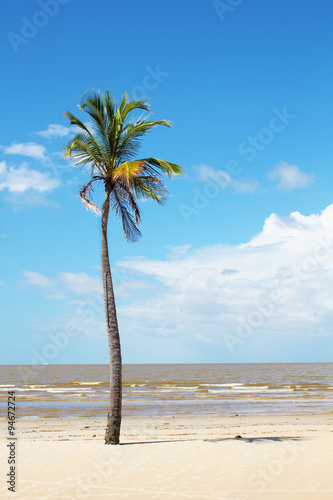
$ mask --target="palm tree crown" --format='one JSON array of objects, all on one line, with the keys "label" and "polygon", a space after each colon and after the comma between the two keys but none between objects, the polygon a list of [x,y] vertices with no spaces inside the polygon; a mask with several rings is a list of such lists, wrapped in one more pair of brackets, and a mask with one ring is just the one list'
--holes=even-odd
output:
[{"label": "palm tree crown", "polygon": [[118,108],[115,99],[110,97],[108,89],[105,94],[89,91],[82,96],[81,103],[78,107],[90,116],[91,128],[68,111],[64,113],[71,123],[79,128],[79,131],[66,147],[64,156],[75,160],[74,166],[83,167],[87,165],[91,167],[91,180],[81,188],[79,196],[89,209],[100,214],[99,208],[92,202],[90,195],[94,181],[102,181],[109,196],[110,202],[110,208],[114,210],[121,220],[126,238],[131,241],[136,242],[141,235],[138,226],[141,219],[137,199],[152,199],[161,204],[168,193],[164,183],[159,176],[163,172],[169,177],[182,174],[182,167],[166,161],[154,158],[134,159],[138,153],[142,136],[158,125],[171,126],[169,122],[165,120],[154,121],[149,119],[149,115],[145,114],[135,118],[129,117],[134,110],[140,110],[150,113],[150,108],[145,100],[130,100],[126,92]]}]

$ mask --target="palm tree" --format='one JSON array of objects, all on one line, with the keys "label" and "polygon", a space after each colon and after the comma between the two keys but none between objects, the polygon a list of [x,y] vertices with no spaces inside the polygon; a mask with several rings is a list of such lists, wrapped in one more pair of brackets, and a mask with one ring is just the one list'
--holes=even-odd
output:
[{"label": "palm tree", "polygon": [[[141,235],[138,227],[141,218],[138,199],[152,199],[161,205],[169,193],[159,175],[165,174],[169,177],[182,174],[182,167],[166,161],[154,158],[134,159],[139,149],[142,136],[158,125],[171,126],[167,120],[153,121],[149,119],[150,109],[146,100],[130,100],[126,92],[120,105],[111,96],[108,89],[104,93],[89,91],[83,94],[79,108],[88,114],[91,126],[84,123],[67,110],[64,114],[79,131],[64,149],[64,156],[74,160],[74,166],[90,167],[91,177],[88,183],[81,188],[79,196],[87,208],[98,214],[102,213],[101,234],[101,265],[110,358],[110,390],[109,407],[105,437],[105,444],[119,444],[122,400],[122,365],[121,350],[113,286],[110,267],[107,234],[108,220],[110,208],[119,216],[126,239],[136,243]],[[104,184],[105,194],[102,212],[90,198],[95,181]],[[147,112],[141,115],[130,118],[136,110]]]}]

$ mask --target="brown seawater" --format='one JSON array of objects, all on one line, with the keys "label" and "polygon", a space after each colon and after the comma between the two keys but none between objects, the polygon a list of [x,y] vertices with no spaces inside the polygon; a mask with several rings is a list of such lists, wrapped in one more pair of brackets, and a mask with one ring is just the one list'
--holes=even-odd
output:
[{"label": "brown seawater", "polygon": [[[123,375],[123,417],[135,417],[182,416],[283,413],[300,413],[333,411],[333,363],[265,363],[261,364],[124,364]],[[42,417],[103,417],[107,414],[109,387],[109,365],[0,365],[0,405],[4,416],[7,403],[7,391],[16,390],[17,418]]]}]

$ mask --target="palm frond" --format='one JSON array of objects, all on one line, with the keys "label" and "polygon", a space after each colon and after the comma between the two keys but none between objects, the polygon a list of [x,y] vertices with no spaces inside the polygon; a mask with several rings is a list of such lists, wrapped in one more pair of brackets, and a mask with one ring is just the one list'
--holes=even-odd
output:
[{"label": "palm frond", "polygon": [[67,111],[66,110],[63,114],[70,120],[70,124],[72,125],[76,125],[77,126],[83,130],[93,138],[92,134],[91,133],[84,123],[76,117],[71,113]]},{"label": "palm frond", "polygon": [[128,241],[135,242],[141,237],[141,233],[137,226],[137,224],[132,215],[128,209],[128,204],[126,198],[121,190],[115,189],[110,193],[110,198],[111,208],[115,211],[116,215],[120,218],[125,236]]},{"label": "palm frond", "polygon": [[92,127],[99,140],[102,145],[102,149],[104,154],[110,158],[110,152],[108,138],[109,121],[108,116],[105,105],[105,96],[101,95],[99,91],[98,92],[92,93],[86,92],[81,100],[81,103],[78,107],[82,110],[88,113],[91,119]]},{"label": "palm frond", "polygon": [[140,199],[152,199],[162,206],[163,204],[169,194],[163,182],[159,179],[155,177],[151,176],[145,176],[136,179],[132,184],[132,189],[137,197]]},{"label": "palm frond", "polygon": [[125,121],[128,115],[133,111],[137,109],[143,110],[149,113],[151,113],[151,111],[149,105],[145,99],[132,100],[128,98],[128,95],[126,91],[123,98],[123,99],[119,107],[119,108],[123,121]]},{"label": "palm frond", "polygon": [[[64,149],[64,156],[73,160],[74,166],[83,167],[88,165],[91,169],[91,181],[81,188],[79,196],[86,207],[96,213],[100,213],[99,207],[91,201],[92,183],[97,180],[103,181],[106,190],[109,194],[111,207],[120,218],[126,238],[131,241],[137,241],[141,234],[138,228],[141,217],[137,199],[152,199],[161,205],[169,193],[160,177],[162,173],[170,177],[182,175],[183,171],[181,166],[159,159],[150,157],[137,160],[137,156],[143,136],[159,125],[171,127],[171,123],[166,120],[151,120],[147,114],[152,112],[146,99],[130,99],[126,92],[118,108],[116,101],[107,89],[103,95],[98,91],[90,90],[83,94],[79,108],[90,116],[92,131],[81,120],[68,111],[64,113],[72,125],[76,126],[80,130]],[[144,113],[133,118],[136,110]]]},{"label": "palm frond", "polygon": [[170,178],[176,175],[183,175],[183,168],[180,166],[170,162],[150,157],[151,158],[145,158],[138,160],[132,161],[128,161],[124,162],[114,169],[113,173],[113,177],[116,181],[119,178],[127,178],[127,179],[140,173],[150,175],[158,176],[161,172],[166,174]]},{"label": "palm frond", "polygon": [[162,204],[168,194],[168,192],[163,181],[156,175],[157,171],[153,169],[143,160],[138,160],[123,163],[113,170],[112,177],[114,184],[121,184],[128,190],[135,193],[135,195],[142,199],[153,199],[159,203]]},{"label": "palm frond", "polygon": [[158,168],[170,178],[176,175],[179,176],[184,175],[183,167],[182,167],[178,165],[164,160],[153,158],[148,158],[144,160],[147,164]]},{"label": "palm frond", "polygon": [[114,169],[112,173],[112,177],[116,183],[119,180],[121,180],[129,186],[132,178],[139,175],[143,171],[144,167],[144,161],[140,160],[130,161],[124,162]]},{"label": "palm frond", "polygon": [[83,203],[87,210],[89,210],[96,214],[96,215],[100,215],[101,213],[100,209],[97,206],[97,205],[92,202],[88,197],[93,189],[92,188],[92,183],[96,180],[98,180],[96,178],[92,178],[86,185],[82,186],[82,187],[79,193],[79,197]]},{"label": "palm frond", "polygon": [[147,133],[157,126],[160,125],[171,127],[171,124],[165,120],[161,120],[153,121],[144,116],[134,120],[127,122],[122,131],[121,136],[119,139],[115,153],[118,159],[118,164],[123,161],[134,158],[140,148],[141,142],[141,138]]},{"label": "palm frond", "polygon": [[94,138],[89,135],[85,133],[79,133],[70,141],[64,149],[65,150],[64,157],[72,158],[76,161],[72,166],[84,167],[82,166],[88,165],[92,167],[92,173],[94,170],[94,168],[102,172],[106,173],[105,164],[105,157],[102,152]]}]

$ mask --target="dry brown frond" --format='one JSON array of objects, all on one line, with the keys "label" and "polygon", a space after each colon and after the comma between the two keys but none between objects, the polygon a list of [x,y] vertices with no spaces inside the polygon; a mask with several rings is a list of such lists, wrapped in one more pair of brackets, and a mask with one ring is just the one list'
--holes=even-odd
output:
[{"label": "dry brown frond", "polygon": [[97,205],[92,202],[87,196],[89,196],[91,189],[92,191],[92,187],[91,185],[94,180],[93,178],[89,183],[81,188],[79,195],[79,197],[83,203],[85,205],[86,209],[91,211],[97,215],[100,215],[101,213],[100,209],[97,206]]}]

